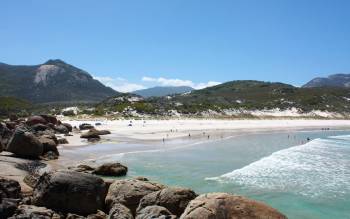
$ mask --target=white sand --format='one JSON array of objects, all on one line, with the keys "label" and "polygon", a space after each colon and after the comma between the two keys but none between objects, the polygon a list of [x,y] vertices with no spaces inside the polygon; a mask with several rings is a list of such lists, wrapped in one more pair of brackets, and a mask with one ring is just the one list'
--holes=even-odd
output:
[{"label": "white sand", "polygon": [[[188,119],[184,120],[118,120],[110,121],[106,120],[86,121],[64,121],[78,127],[81,123],[89,123],[93,125],[98,122],[103,125],[97,126],[98,129],[106,129],[112,131],[113,138],[118,139],[116,138],[139,140],[162,140],[163,138],[170,139],[186,137],[190,134],[192,136],[201,135],[205,132],[208,133],[212,132],[229,131],[238,132],[245,131],[274,131],[292,129],[315,129],[328,128],[332,129],[337,128],[350,128],[350,120],[217,120]],[[68,138],[70,145],[77,145],[86,144],[76,136]],[[132,126],[128,126],[131,122]]]}]

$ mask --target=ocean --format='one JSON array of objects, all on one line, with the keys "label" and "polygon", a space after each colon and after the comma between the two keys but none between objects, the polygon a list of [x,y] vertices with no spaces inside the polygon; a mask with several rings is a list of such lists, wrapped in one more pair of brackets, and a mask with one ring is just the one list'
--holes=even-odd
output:
[{"label": "ocean", "polygon": [[317,130],[315,131],[302,131],[251,133],[214,140],[199,139],[195,142],[188,143],[180,142],[169,147],[159,148],[150,151],[112,154],[101,158],[97,162],[118,161],[126,164],[129,168],[128,177],[139,176],[144,176],[153,181],[157,181],[168,185],[190,187],[198,193],[219,192],[227,192],[242,195],[265,202],[285,214],[291,219],[341,219],[350,218],[350,130]]}]

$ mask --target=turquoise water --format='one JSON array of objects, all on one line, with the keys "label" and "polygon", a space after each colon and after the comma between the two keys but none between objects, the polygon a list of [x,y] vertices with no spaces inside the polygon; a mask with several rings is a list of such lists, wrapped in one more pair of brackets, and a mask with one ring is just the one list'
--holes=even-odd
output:
[{"label": "turquoise water", "polygon": [[[148,152],[117,154],[108,157],[99,161],[117,160],[129,165],[129,176],[145,176],[152,180],[161,182],[165,184],[181,186],[193,188],[197,193],[216,192],[228,192],[247,196],[265,202],[278,209],[292,219],[315,219],[350,218],[350,131],[297,131],[299,132],[263,133],[250,134],[214,141],[205,141],[185,147],[170,149],[161,149]],[[305,144],[307,138],[312,139]]]}]

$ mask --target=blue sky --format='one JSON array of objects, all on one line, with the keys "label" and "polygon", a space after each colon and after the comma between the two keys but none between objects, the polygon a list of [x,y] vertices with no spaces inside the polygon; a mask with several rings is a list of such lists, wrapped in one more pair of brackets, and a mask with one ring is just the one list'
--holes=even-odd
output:
[{"label": "blue sky", "polygon": [[38,64],[52,58],[58,58],[87,71],[105,83],[123,91],[158,85],[191,85],[198,88],[221,82],[242,79],[252,79],[268,81],[279,81],[296,85],[301,85],[314,77],[328,75],[334,73],[350,73],[350,1],[332,0],[195,0],[119,0],[102,1],[82,0],[61,0],[57,1],[37,0],[0,0],[0,62],[12,64]]}]

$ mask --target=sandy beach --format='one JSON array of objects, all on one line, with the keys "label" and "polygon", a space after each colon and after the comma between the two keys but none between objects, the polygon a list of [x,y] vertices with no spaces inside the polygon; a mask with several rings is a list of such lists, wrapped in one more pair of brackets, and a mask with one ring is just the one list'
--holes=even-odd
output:
[{"label": "sandy beach", "polygon": [[[96,120],[67,120],[63,121],[77,127],[83,123],[89,123],[93,125],[100,123],[97,127],[99,129],[106,129],[113,133],[106,138],[111,138],[126,142],[139,142],[141,141],[145,143],[150,142],[166,140],[171,140],[188,137],[196,137],[205,135],[210,137],[218,135],[222,132],[232,132],[236,133],[243,132],[274,131],[305,129],[335,129],[350,128],[350,120],[209,120],[197,119],[175,120],[104,120],[98,119]],[[67,146],[75,146],[88,145],[87,141],[80,139],[78,135],[74,135],[67,138],[70,144]]]}]

